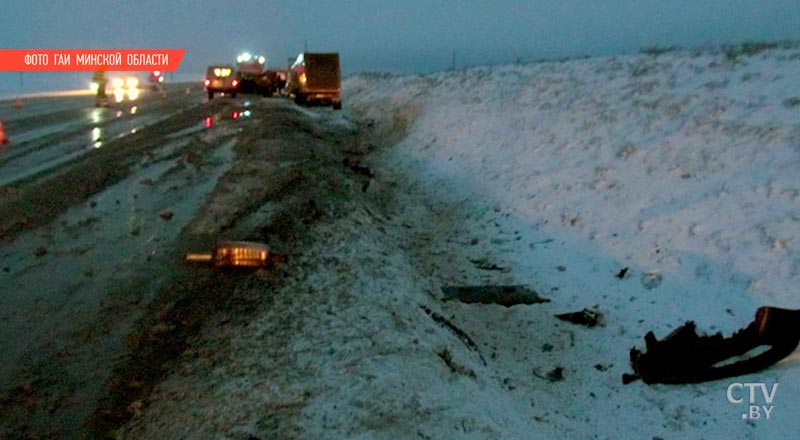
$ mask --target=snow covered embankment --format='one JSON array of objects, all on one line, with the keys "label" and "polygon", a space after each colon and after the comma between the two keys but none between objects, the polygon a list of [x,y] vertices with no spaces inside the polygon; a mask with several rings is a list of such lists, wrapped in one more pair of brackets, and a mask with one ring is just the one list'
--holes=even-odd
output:
[{"label": "snow covered embankment", "polygon": [[760,302],[800,308],[800,297],[794,290],[800,280],[797,230],[800,223],[800,99],[796,73],[800,67],[800,48],[772,51],[730,60],[723,55],[674,53],[603,58],[520,66],[478,67],[459,72],[412,77],[359,76],[345,83],[348,102],[365,119],[383,119],[409,104],[421,109],[420,117],[399,147],[421,162],[428,177],[447,180],[461,193],[485,197],[525,223],[635,268],[669,277],[676,273],[693,273],[704,282],[715,271],[728,292],[747,292]]},{"label": "snow covered embankment", "polygon": [[[450,403],[480,401],[488,420],[475,415],[468,403],[460,407],[471,422],[484,427],[495,411],[511,415],[499,431],[515,438],[520,423],[528,433],[570,433],[583,437],[616,438],[642,435],[725,438],[781,437],[794,429],[791,414],[778,415],[771,424],[746,423],[725,397],[726,381],[674,388],[622,386],[619,375],[627,370],[627,348],[642,344],[642,336],[651,328],[661,337],[686,320],[696,320],[701,331],[730,333],[750,322],[757,306],[764,304],[799,308],[800,298],[794,289],[800,279],[797,231],[800,219],[800,180],[795,176],[800,160],[800,99],[795,83],[800,61],[800,49],[772,51],[732,60],[721,54],[684,54],[644,55],[515,66],[485,67],[425,76],[402,77],[363,75],[345,82],[345,98],[356,120],[379,129],[409,134],[376,162],[398,181],[404,178],[443,202],[444,210],[455,210],[449,231],[431,223],[432,254],[416,268],[429,285],[497,283],[529,284],[553,300],[553,304],[503,308],[441,303],[442,312],[493,355],[487,372],[476,366],[482,394],[453,381],[447,391]],[[587,330],[560,326],[551,314],[595,305],[607,316],[605,328]],[[796,364],[790,361],[748,379],[780,382],[784,406],[797,399]],[[464,256],[473,262],[486,259],[509,272],[465,271]],[[488,396],[504,386],[514,402],[530,404],[527,410]],[[564,381],[550,384],[540,378],[545,371],[563,367]],[[414,218],[413,197],[407,197],[407,217]],[[624,280],[615,276],[628,267]]]}]

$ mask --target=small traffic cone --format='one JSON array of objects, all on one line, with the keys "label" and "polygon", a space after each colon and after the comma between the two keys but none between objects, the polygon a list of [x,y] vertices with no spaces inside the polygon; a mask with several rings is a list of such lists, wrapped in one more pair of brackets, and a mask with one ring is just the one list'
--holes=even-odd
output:
[{"label": "small traffic cone", "polygon": [[0,123],[0,144],[5,145],[9,144],[9,141],[5,133],[5,131],[1,120]]}]

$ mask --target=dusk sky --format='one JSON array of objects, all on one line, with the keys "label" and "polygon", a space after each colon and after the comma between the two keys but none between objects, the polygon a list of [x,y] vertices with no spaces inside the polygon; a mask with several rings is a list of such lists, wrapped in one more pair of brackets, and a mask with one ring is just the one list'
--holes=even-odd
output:
[{"label": "dusk sky", "polygon": [[265,54],[273,67],[302,51],[306,42],[310,51],[340,51],[344,73],[373,70],[407,73],[436,71],[448,68],[455,50],[457,66],[500,63],[545,58],[632,53],[647,45],[694,47],[749,40],[800,39],[800,2],[796,0],[605,0],[500,0],[486,1],[456,0],[282,0],[144,0],[140,1],[96,0],[56,1],[32,0],[4,0],[2,48],[187,48],[181,72],[201,72],[207,64],[234,61],[237,53],[246,50]]}]

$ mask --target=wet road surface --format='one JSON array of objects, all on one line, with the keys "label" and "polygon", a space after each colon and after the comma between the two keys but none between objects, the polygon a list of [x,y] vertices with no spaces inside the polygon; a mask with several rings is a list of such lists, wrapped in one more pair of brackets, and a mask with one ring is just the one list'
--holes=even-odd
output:
[{"label": "wet road surface", "polygon": [[[327,133],[287,100],[250,97],[205,99],[197,86],[187,94],[183,87],[173,87],[167,97],[144,93],[138,101],[115,104],[110,108],[93,108],[93,97],[40,98],[19,111],[2,102],[0,112],[12,143],[0,151],[0,351],[3,361],[0,366],[0,438],[91,438],[136,414],[130,401],[153,385],[171,357],[179,354],[183,343],[209,313],[209,301],[191,302],[197,292],[236,287],[224,279],[187,270],[180,257],[188,248],[209,247],[219,238],[247,239],[273,215],[287,210],[284,196],[294,208],[308,210],[304,202],[290,196],[308,176],[303,172],[342,162],[324,138],[337,145],[346,134]],[[293,229],[278,225],[277,237]],[[308,148],[313,142],[323,147]]]}]

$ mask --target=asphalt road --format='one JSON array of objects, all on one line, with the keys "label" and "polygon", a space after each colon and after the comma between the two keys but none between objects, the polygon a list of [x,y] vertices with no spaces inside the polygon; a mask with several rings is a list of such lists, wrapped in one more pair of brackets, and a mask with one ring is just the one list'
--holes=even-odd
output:
[{"label": "asphalt road", "polygon": [[[10,102],[0,103],[0,115],[11,143],[0,150],[0,359],[0,438],[101,438],[137,414],[137,404],[170,368],[170,361],[181,354],[189,338],[201,328],[208,317],[226,308],[245,314],[255,306],[247,299],[227,300],[242,282],[252,286],[253,276],[215,272],[183,263],[183,252],[208,250],[219,239],[272,241],[268,244],[281,253],[291,254],[292,243],[321,215],[320,201],[333,200],[347,169],[342,149],[355,135],[352,129],[320,122],[333,113],[324,108],[312,114],[283,99],[252,96],[205,98],[200,88],[174,85],[166,97],[145,91],[136,101],[116,103],[109,108],[94,108],[92,96],[28,99],[23,109],[15,109]],[[266,286],[280,282],[280,268],[260,274],[255,281]]]},{"label": "asphalt road", "polygon": [[49,173],[68,162],[88,153],[93,149],[101,148],[111,140],[122,138],[199,103],[196,94],[181,92],[182,86],[172,86],[166,98],[155,92],[143,90],[137,99],[112,103],[110,108],[97,108],[93,106],[94,96],[78,96],[58,98],[34,98],[23,101],[23,108],[15,108],[12,101],[3,101],[0,105],[0,118],[3,122],[12,146],[0,149],[0,186],[14,185],[25,179],[29,179],[40,173]]}]

